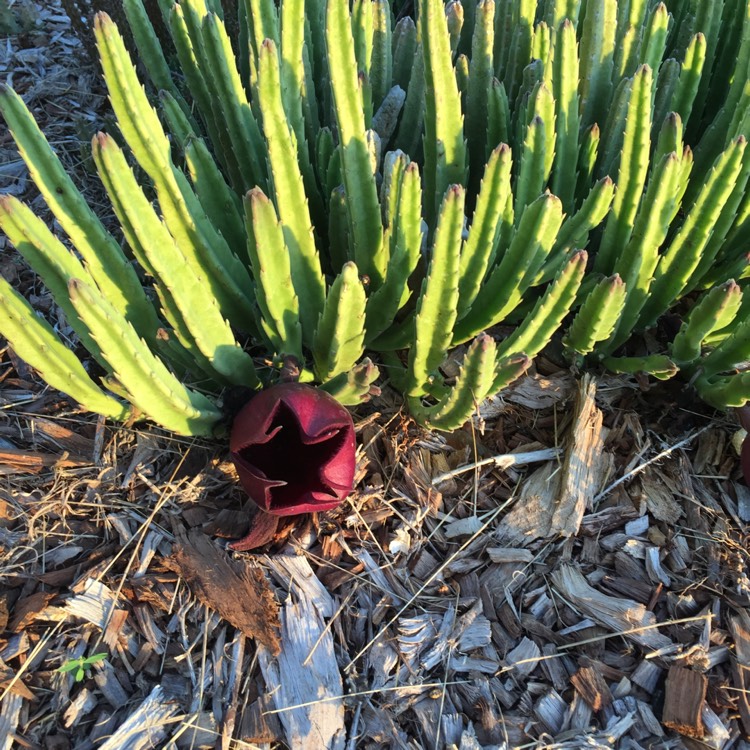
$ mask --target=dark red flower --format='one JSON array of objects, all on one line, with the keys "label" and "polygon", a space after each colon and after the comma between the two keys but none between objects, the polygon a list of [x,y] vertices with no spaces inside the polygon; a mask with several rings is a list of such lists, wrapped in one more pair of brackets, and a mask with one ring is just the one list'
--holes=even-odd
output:
[{"label": "dark red flower", "polygon": [[[285,516],[328,510],[340,504],[352,491],[355,468],[355,440],[354,427],[350,413],[326,392],[308,385],[297,383],[281,383],[258,393],[238,414],[233,425],[230,440],[231,457],[237,469],[241,483],[251,498],[266,515]],[[246,538],[232,544],[234,549],[250,549]],[[265,526],[273,525],[269,519],[263,519]],[[251,546],[260,546],[253,541]]]}]

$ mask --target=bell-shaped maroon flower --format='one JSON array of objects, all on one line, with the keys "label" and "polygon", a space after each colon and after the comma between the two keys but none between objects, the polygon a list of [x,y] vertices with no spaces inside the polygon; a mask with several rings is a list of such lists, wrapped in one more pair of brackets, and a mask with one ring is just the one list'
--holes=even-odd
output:
[{"label": "bell-shaped maroon flower", "polygon": [[[355,437],[353,421],[349,412],[328,393],[308,385],[297,383],[280,383],[260,392],[240,411],[233,424],[230,440],[231,455],[243,486],[260,510],[275,516],[285,516],[331,509],[341,503],[352,491],[355,469]],[[232,546],[237,550],[241,541]]]}]

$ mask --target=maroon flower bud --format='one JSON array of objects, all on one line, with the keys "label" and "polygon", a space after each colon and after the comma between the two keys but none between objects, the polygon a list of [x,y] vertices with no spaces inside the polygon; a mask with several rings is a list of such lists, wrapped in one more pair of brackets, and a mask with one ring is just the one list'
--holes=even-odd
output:
[{"label": "maroon flower bud", "polygon": [[[352,491],[355,468],[355,440],[354,427],[350,413],[326,392],[308,385],[297,383],[280,383],[260,392],[240,411],[233,424],[230,440],[231,457],[237,469],[242,485],[261,511],[274,516],[284,516],[328,510],[340,504]],[[247,549],[260,544],[245,538],[232,545],[234,549]],[[274,525],[270,521],[262,521],[267,526]]]}]

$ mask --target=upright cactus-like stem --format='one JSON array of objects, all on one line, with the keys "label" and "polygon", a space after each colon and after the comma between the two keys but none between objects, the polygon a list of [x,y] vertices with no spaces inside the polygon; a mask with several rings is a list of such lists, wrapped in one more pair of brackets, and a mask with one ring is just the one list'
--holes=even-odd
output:
[{"label": "upright cactus-like stem", "polygon": [[175,329],[186,331],[188,338],[184,345],[198,358],[206,361],[219,379],[239,385],[253,386],[258,382],[251,357],[239,347],[228,323],[221,314],[213,297],[206,298],[206,288],[201,279],[200,269],[183,255],[141,190],[121,150],[109,136],[100,133],[93,141],[92,152],[97,168],[130,244],[136,254],[154,277],[160,280],[163,293],[169,295],[170,304],[177,312],[180,318],[175,321]]},{"label": "upright cactus-like stem", "polygon": [[[562,326],[567,354],[579,365],[596,360],[617,371],[668,377],[680,366],[711,403],[737,403],[750,394],[741,361],[749,355],[748,302],[740,303],[740,288],[750,276],[744,239],[750,220],[750,159],[745,143],[750,134],[750,17],[746,0],[711,3],[622,0],[420,0],[415,17],[395,18],[388,0],[283,0],[241,0],[239,40],[234,40],[220,0],[161,1],[181,68],[172,75],[140,0],[124,0],[134,38],[160,96],[156,112],[110,19],[97,16],[96,37],[119,131],[150,184],[144,187],[126,152],[102,134],[93,143],[95,161],[127,245],[147,275],[143,284],[118,243],[81,199],[19,98],[0,89],[0,105],[34,178],[78,254],[71,254],[18,200],[0,199],[0,225],[50,289],[83,344],[108,373],[102,382],[141,414],[183,433],[210,434],[220,417],[212,402],[179,382],[195,377],[208,394],[227,384],[257,384],[252,352],[275,364],[293,357],[302,375],[351,405],[374,393],[377,367],[362,356],[366,346],[381,354],[394,384],[404,388],[416,418],[437,429],[453,429],[472,416],[481,400],[516,378]],[[52,341],[50,358],[31,353],[46,378],[64,359],[57,339],[28,320],[29,307],[11,295],[0,311],[0,328],[21,351]],[[72,380],[52,379],[82,402],[111,416],[131,413],[71,366]],[[657,322],[679,299],[686,321],[673,343],[662,339],[662,328],[636,348],[629,345],[634,333]],[[469,343],[458,380],[441,374],[452,345]],[[503,341],[488,328],[510,320],[517,326]],[[644,357],[614,356],[636,350]]]},{"label": "upright cactus-like stem", "polygon": [[581,75],[582,127],[586,128],[605,119],[603,115],[607,110],[611,97],[610,83],[613,77],[614,57],[616,44],[617,6],[616,0],[589,0],[586,5],[586,12],[580,44]]},{"label": "upright cactus-like stem", "polygon": [[585,299],[571,324],[563,341],[565,348],[574,356],[581,357],[593,351],[597,343],[607,340],[614,330],[619,320],[626,302],[627,289],[619,275],[616,274],[602,280]]},{"label": "upright cactus-like stem", "polygon": [[364,346],[366,293],[358,274],[358,269],[354,263],[350,262],[345,264],[331,286],[316,332],[313,347],[313,356],[316,374],[321,382],[325,382],[351,370],[362,355]]},{"label": "upright cactus-like stem", "polygon": [[368,276],[374,290],[380,285],[384,277],[387,260],[382,243],[382,230],[375,178],[371,165],[366,138],[362,96],[357,79],[357,62],[355,56],[347,0],[328,0],[326,34],[329,68],[333,93],[344,184],[349,214],[349,222],[354,258],[360,271]]},{"label": "upright cactus-like stem", "polygon": [[424,57],[424,67],[426,87],[424,154],[425,161],[424,180],[425,203],[424,210],[428,226],[434,226],[434,221],[448,186],[465,184],[467,166],[461,100],[451,61],[450,40],[442,2],[438,0],[420,0],[421,40]]},{"label": "upright cactus-like stem", "polygon": [[560,270],[554,280],[521,325],[502,343],[498,350],[498,358],[510,358],[521,354],[534,358],[542,348],[547,345],[574,303],[585,272],[587,257],[585,251],[578,251],[572,255],[568,261]]},{"label": "upright cactus-like stem", "polygon": [[471,49],[471,57],[466,105],[466,124],[470,163],[470,178],[472,191],[477,191],[486,160],[486,138],[488,123],[489,98],[492,86],[493,70],[492,54],[494,39],[495,4],[493,0],[481,0],[477,5]]},{"label": "upright cactus-like stem", "polygon": [[259,103],[263,116],[263,125],[266,138],[271,172],[273,179],[276,209],[282,229],[289,258],[291,276],[299,302],[303,341],[309,346],[312,342],[318,317],[322,313],[325,287],[319,256],[315,243],[302,173],[299,167],[293,132],[289,129],[283,107],[278,53],[272,40],[265,40],[260,46],[258,83]]},{"label": "upright cactus-like stem", "polygon": [[741,136],[729,146],[719,157],[696,201],[690,210],[677,234],[658,264],[649,298],[642,310],[639,322],[643,326],[651,325],[656,319],[687,286],[693,273],[700,263],[701,254],[719,217],[723,206],[731,194],[741,169],[746,142]]},{"label": "upright cactus-like stem", "polygon": [[559,200],[549,193],[540,197],[526,208],[507,251],[487,278],[470,308],[457,323],[454,334],[454,342],[458,343],[467,340],[500,321],[519,304],[524,293],[536,276],[550,251],[562,222],[562,208]]},{"label": "upright cactus-like stem", "polygon": [[127,312],[140,334],[151,341],[156,337],[160,324],[154,308],[146,296],[134,270],[116,240],[108,232],[77,189],[47,142],[21,98],[4,84],[0,89],[0,109],[35,182],[46,202],[86,263],[88,271],[96,284],[121,313]]},{"label": "upright cactus-like stem", "polygon": [[652,74],[650,68],[643,66],[635,73],[630,99],[623,146],[617,178],[618,189],[613,202],[612,212],[607,221],[599,250],[596,259],[596,269],[603,273],[611,273],[614,268],[614,259],[619,256],[630,238],[633,228],[633,223],[648,171],[651,123],[650,119],[651,103]]},{"label": "upright cactus-like stem", "polygon": [[442,205],[432,251],[432,257],[419,301],[415,323],[414,341],[409,356],[409,374],[407,395],[418,398],[428,391],[429,380],[434,377],[451,343],[458,299],[458,284],[459,252],[463,222],[464,192],[460,186],[452,186],[447,192]]},{"label": "upright cactus-like stem", "polygon": [[69,284],[69,291],[73,305],[97,342],[119,385],[126,392],[131,403],[142,413],[167,429],[180,434],[211,435],[221,415],[213,403],[201,394],[184,386],[146,346],[131,325],[104,299],[79,280],[72,279]]},{"label": "upright cactus-like stem", "polygon": [[390,217],[389,231],[393,245],[390,255],[390,260],[383,285],[377,290],[369,295],[366,306],[366,340],[369,345],[376,346],[377,339],[393,322],[398,312],[411,296],[408,286],[408,282],[419,261],[423,238],[421,214],[421,182],[416,162],[412,162],[403,169],[397,199]]},{"label": "upright cactus-like stem", "polygon": [[83,265],[52,233],[44,222],[33,214],[29,208],[14,196],[0,196],[0,228],[29,265],[34,269],[65,314],[69,323],[84,346],[103,367],[107,366],[94,339],[78,317],[67,293],[67,283],[70,278],[78,278],[86,280],[90,285],[95,286],[94,280]]},{"label": "upright cactus-like stem", "polygon": [[511,233],[513,225],[513,216],[511,182],[512,156],[510,148],[504,144],[495,149],[491,155],[482,180],[472,221],[465,244],[460,256],[458,318],[462,318],[472,307],[493,256],[504,237]]},{"label": "upright cactus-like stem", "polygon": [[223,314],[240,329],[244,328],[253,317],[252,298],[252,281],[245,267],[232,252],[226,241],[209,220],[183,173],[176,168],[171,160],[170,145],[156,113],[150,105],[138,80],[121,38],[111,21],[102,13],[96,19],[96,33],[105,79],[110,92],[110,98],[122,133],[139,163],[153,180],[165,224],[184,255],[196,263],[211,283]]},{"label": "upright cactus-like stem", "polygon": [[580,108],[578,91],[579,65],[575,28],[570,20],[566,19],[557,28],[553,67],[553,89],[556,111],[557,144],[552,182],[552,192],[562,200],[564,210],[568,213],[572,210],[575,199],[576,168],[579,150]]},{"label": "upright cactus-like stem", "polygon": [[431,428],[449,431],[456,429],[469,419],[484,399],[492,387],[495,375],[496,347],[494,340],[485,333],[476,338],[467,351],[456,384],[438,403],[431,407],[424,407],[418,398],[410,399],[411,410]]},{"label": "upright cactus-like stem", "polygon": [[672,358],[680,367],[694,365],[700,358],[705,340],[715,331],[723,329],[733,321],[740,307],[743,295],[739,285],[732,280],[709,291],[691,311],[687,319],[683,324],[671,347]]},{"label": "upright cactus-like stem", "polygon": [[248,251],[257,284],[256,298],[261,312],[261,326],[275,353],[278,357],[293,356],[299,361],[303,361],[302,346],[302,327],[300,321],[300,304],[293,282],[290,259],[284,239],[284,233],[272,203],[258,187],[247,194],[245,201],[246,220],[248,239]]}]

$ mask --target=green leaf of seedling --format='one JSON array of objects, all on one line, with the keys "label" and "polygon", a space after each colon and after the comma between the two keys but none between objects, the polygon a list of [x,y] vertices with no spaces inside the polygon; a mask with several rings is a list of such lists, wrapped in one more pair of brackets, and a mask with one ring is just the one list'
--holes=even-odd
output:
[{"label": "green leaf of seedling", "polygon": [[89,668],[95,664],[107,658],[108,653],[99,653],[86,657],[81,656],[66,662],[55,671],[62,674],[75,671],[75,681],[80,682],[84,679]]}]

